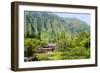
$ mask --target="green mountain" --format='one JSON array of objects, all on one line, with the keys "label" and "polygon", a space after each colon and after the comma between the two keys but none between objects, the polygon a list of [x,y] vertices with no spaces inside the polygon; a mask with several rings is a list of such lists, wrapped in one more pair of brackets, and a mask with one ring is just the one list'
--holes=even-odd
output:
[{"label": "green mountain", "polygon": [[72,34],[74,35],[80,32],[88,32],[89,34],[90,28],[90,27],[87,23],[80,20],[76,18],[63,18],[52,13],[48,12],[37,12],[29,11],[25,11],[24,14],[24,33],[25,37],[34,37],[32,38],[37,37],[40,39],[41,39],[43,38],[47,40],[51,38],[52,39],[57,35],[63,33],[65,35],[67,33],[71,35]]}]

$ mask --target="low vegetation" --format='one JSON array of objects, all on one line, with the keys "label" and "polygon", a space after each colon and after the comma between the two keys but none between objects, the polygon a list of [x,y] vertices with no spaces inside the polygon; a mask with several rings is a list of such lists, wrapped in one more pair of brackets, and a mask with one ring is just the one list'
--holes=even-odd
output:
[{"label": "low vegetation", "polygon": [[[25,31],[24,46],[25,47],[24,54],[25,58],[30,58],[31,56],[31,60],[27,60],[30,61],[39,61],[56,60],[64,60],[81,59],[86,59],[90,58],[90,40],[89,25],[82,21],[77,19],[63,19],[56,15],[52,14],[42,13],[37,13],[33,12],[33,13],[26,12],[25,17],[25,28],[24,33]],[[49,44],[51,43],[55,44],[54,50],[50,53],[48,50],[44,51],[43,48],[46,49],[44,48],[48,49],[48,44]],[[41,51],[37,51],[40,49],[41,49]],[[51,48],[50,46],[49,49]],[[27,61],[26,59],[25,61]]]}]

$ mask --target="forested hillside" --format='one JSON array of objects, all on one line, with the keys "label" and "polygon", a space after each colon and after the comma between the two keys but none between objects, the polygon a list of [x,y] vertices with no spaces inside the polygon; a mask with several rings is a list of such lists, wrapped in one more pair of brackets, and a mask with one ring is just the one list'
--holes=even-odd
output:
[{"label": "forested hillside", "polygon": [[[75,18],[70,18],[66,17],[66,18],[61,17],[49,12],[33,12],[25,11],[24,16],[24,29],[25,43],[25,47],[28,48],[34,49],[35,47],[35,50],[31,50],[33,55],[33,51],[34,51],[35,53],[37,48],[42,47],[42,48],[47,46],[49,43],[53,43],[56,44],[56,55],[59,54],[57,55],[61,54],[61,56],[63,51],[65,54],[71,58],[66,57],[65,59],[78,58],[89,58],[89,54],[90,50],[89,51],[90,43],[90,28],[89,24],[88,24],[85,22],[79,19]],[[78,53],[79,52],[80,57],[79,57],[76,55],[74,55]],[[24,53],[26,53],[25,55],[27,56],[27,51]],[[82,53],[86,55],[81,55]],[[30,50],[28,49],[27,49],[28,51]],[[72,54],[73,51],[73,56]],[[30,48],[29,46],[30,44]]]},{"label": "forested hillside", "polygon": [[[29,36],[33,36],[33,37],[37,36],[41,38],[43,36],[45,37],[43,38],[48,37],[51,39],[53,39],[55,36],[56,35],[62,32],[64,32],[70,34],[76,34],[80,32],[89,32],[90,28],[88,24],[78,19],[74,18],[65,18],[65,19],[51,13],[41,12],[25,12],[25,30],[24,28],[25,32],[25,37]],[[49,37],[51,35],[52,36],[51,38]],[[47,34],[48,36],[46,36]]]}]

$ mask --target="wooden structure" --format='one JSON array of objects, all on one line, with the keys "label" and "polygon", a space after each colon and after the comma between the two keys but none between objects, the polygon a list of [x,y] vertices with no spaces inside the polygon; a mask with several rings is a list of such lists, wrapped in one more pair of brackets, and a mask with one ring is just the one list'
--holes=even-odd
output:
[{"label": "wooden structure", "polygon": [[45,47],[38,48],[38,53],[45,53],[50,52],[54,52],[56,48],[56,45],[54,43],[50,43],[44,48]]}]

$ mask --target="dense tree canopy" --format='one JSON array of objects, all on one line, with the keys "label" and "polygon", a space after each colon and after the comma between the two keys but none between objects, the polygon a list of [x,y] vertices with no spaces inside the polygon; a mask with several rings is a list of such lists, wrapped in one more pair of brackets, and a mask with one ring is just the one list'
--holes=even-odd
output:
[{"label": "dense tree canopy", "polygon": [[[30,57],[34,56],[34,57],[36,61],[47,60],[55,60],[72,59],[85,59],[90,58],[90,26],[86,23],[76,18],[63,18],[56,15],[52,13],[42,12],[31,12],[25,11],[25,23],[24,27],[25,25],[24,34],[25,38],[24,42],[25,52],[24,50],[25,54],[25,57]],[[53,54],[41,53],[37,53],[37,49],[42,48],[46,48],[49,43],[53,43],[57,45],[55,47],[56,49]]]}]

